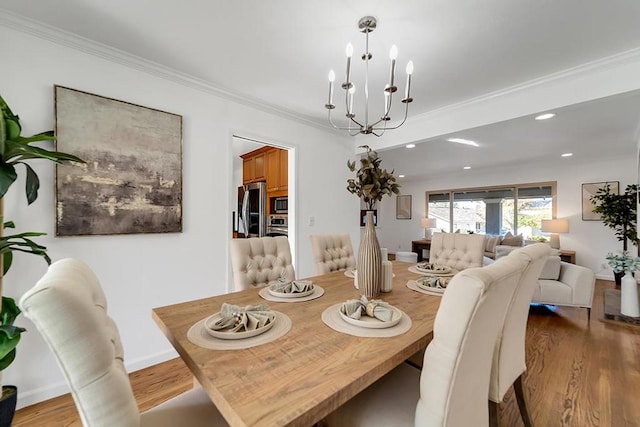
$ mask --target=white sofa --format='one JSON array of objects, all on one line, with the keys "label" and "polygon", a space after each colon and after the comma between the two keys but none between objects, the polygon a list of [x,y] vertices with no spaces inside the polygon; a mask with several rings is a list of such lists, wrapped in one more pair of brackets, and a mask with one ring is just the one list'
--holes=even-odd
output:
[{"label": "white sofa", "polygon": [[[539,277],[533,296],[532,303],[566,306],[580,307],[587,308],[588,319],[590,320],[590,315],[595,284],[595,273],[588,268],[561,261],[559,256],[554,254],[549,256]],[[512,250],[517,248],[504,249],[504,251],[496,250],[496,259],[506,255]]]}]

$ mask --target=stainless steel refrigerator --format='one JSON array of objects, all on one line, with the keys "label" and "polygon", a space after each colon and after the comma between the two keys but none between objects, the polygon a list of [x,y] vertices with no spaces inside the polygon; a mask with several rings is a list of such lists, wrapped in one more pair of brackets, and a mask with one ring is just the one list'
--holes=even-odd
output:
[{"label": "stainless steel refrigerator", "polygon": [[246,237],[262,237],[266,235],[267,218],[266,205],[266,182],[258,182],[238,187],[238,216],[239,224],[238,231]]}]

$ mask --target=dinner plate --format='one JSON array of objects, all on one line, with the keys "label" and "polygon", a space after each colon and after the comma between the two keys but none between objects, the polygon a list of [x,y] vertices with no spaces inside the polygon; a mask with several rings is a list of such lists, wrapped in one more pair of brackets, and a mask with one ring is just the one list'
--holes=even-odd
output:
[{"label": "dinner plate", "polygon": [[[416,280],[416,283],[419,288],[435,293],[444,293],[445,289],[447,288],[436,287],[432,287],[427,285],[423,283],[423,278],[419,278],[421,279]],[[426,278],[428,276],[422,276]]]},{"label": "dinner plate", "polygon": [[270,294],[276,297],[283,298],[299,298],[307,296],[312,294],[315,290],[315,286],[312,285],[311,289],[303,292],[291,292],[289,293],[272,291],[271,286],[269,286],[268,290],[269,294]]},{"label": "dinner plate", "polygon": [[399,323],[402,317],[402,312],[393,306],[387,306],[393,310],[392,320],[388,322],[384,322],[370,316],[364,315],[359,319],[354,319],[345,315],[342,311],[341,305],[338,310],[341,317],[344,321],[358,327],[373,329],[382,329],[392,327]]},{"label": "dinner plate", "polygon": [[222,331],[211,329],[211,325],[221,319],[221,314],[218,312],[207,318],[204,322],[204,328],[208,334],[216,338],[232,340],[244,339],[259,335],[271,329],[275,323],[276,317],[274,312],[273,319],[267,324],[257,329],[249,331],[237,332]]}]

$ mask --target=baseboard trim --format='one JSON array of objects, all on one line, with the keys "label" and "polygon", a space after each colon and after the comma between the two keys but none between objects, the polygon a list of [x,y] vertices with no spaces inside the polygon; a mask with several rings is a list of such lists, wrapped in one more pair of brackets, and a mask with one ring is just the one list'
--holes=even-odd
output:
[{"label": "baseboard trim", "polygon": [[[16,408],[19,409],[57,397],[71,392],[65,380],[45,387],[28,390],[19,389],[18,394],[18,400]],[[125,367],[129,373],[157,364],[164,362],[179,356],[174,349],[160,352],[152,355],[139,358],[125,363]]]}]

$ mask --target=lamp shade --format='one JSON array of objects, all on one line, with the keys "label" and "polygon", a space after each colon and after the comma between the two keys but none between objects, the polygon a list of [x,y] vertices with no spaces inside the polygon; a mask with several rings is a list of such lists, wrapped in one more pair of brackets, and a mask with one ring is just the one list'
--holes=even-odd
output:
[{"label": "lamp shade", "polygon": [[552,219],[550,220],[542,220],[542,224],[541,229],[543,232],[556,233],[565,233],[569,232],[569,224],[568,220],[564,219]]},{"label": "lamp shade", "polygon": [[421,227],[424,228],[435,228],[437,225],[437,220],[434,218],[422,218],[421,221]]}]

